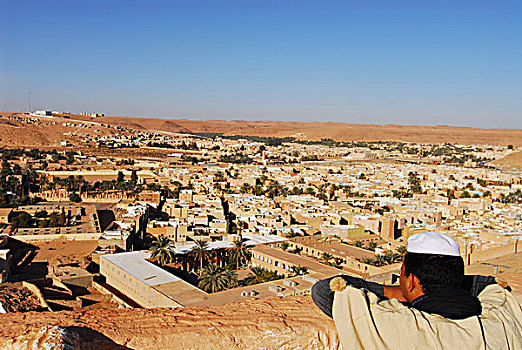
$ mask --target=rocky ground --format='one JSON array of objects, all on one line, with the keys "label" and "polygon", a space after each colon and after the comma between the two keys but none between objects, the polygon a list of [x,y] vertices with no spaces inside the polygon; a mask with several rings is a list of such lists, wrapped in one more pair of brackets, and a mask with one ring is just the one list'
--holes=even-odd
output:
[{"label": "rocky ground", "polygon": [[39,300],[37,296],[27,288],[23,287],[19,284],[15,283],[5,283],[0,285],[0,302],[4,310],[9,313],[14,312],[24,312],[41,310],[42,308]]},{"label": "rocky ground", "polygon": [[277,298],[236,303],[218,307],[213,307],[186,309],[112,309],[78,312],[50,312],[17,314],[5,314],[0,325],[0,349],[19,349],[40,348],[44,343],[63,344],[69,349],[241,349],[339,349],[336,330],[332,320],[322,314],[315,306],[309,296]]}]

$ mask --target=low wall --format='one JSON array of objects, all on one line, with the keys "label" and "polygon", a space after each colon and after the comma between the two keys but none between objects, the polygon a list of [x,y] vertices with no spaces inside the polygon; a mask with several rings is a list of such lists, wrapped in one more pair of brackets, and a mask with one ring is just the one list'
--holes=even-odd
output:
[{"label": "low wall", "polygon": [[78,312],[70,311],[17,314],[4,314],[0,326],[0,349],[27,349],[27,341],[44,332],[49,325],[59,325],[62,329],[75,334],[80,338],[75,349],[210,349],[214,350],[249,349],[315,349],[336,350],[340,348],[334,323],[315,306],[309,296],[298,296],[294,297],[276,298],[236,303],[217,307],[176,309],[114,309],[90,310]]},{"label": "low wall", "polygon": [[52,234],[30,235],[16,235],[12,237],[20,241],[25,242],[45,242],[59,239],[63,239],[67,241],[80,241],[89,240],[87,241],[97,240],[101,237],[101,233],[85,233],[83,234]]}]

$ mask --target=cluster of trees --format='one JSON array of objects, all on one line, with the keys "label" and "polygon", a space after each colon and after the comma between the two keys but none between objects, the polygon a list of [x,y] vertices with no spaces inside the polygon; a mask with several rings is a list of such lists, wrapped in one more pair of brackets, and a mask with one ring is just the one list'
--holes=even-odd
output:
[{"label": "cluster of trees", "polygon": [[384,255],[378,255],[374,258],[363,258],[362,261],[363,263],[379,267],[382,266],[388,265],[399,262],[403,260],[403,254],[397,253],[389,252]]},{"label": "cluster of trees", "polygon": [[[174,251],[174,244],[168,237],[160,236],[152,243],[151,249],[151,259],[156,261],[161,265],[189,262],[198,276],[198,287],[207,292],[213,293],[236,287],[242,285],[251,285],[284,278],[276,272],[267,270],[260,267],[251,267],[249,275],[244,280],[240,281],[236,271],[239,269],[244,269],[249,263],[251,256],[249,249],[240,241],[235,242],[233,247],[229,249],[223,254],[209,250],[208,243],[201,240],[194,241],[195,245],[191,254],[177,256]],[[294,275],[302,275],[307,272],[307,268],[300,266],[292,266],[292,271]]]},{"label": "cluster of trees", "polygon": [[201,136],[213,139],[217,138],[235,140],[244,139],[255,142],[264,143],[268,146],[279,146],[285,143],[294,143],[308,145],[321,145],[331,147],[358,148],[368,148],[373,150],[384,149],[389,149],[392,147],[404,147],[405,143],[402,143],[390,141],[373,141],[369,142],[363,141],[350,141],[348,142],[338,141],[328,138],[323,138],[320,140],[303,140],[292,137],[268,137],[244,135],[225,135],[222,133],[193,133],[193,135]]},{"label": "cluster of trees", "polygon": [[235,270],[245,267],[248,263],[251,257],[251,253],[241,240],[234,243],[234,247],[223,253],[209,250],[208,242],[200,240],[194,240],[195,245],[191,254],[187,254],[180,256],[176,255],[174,251],[174,243],[168,237],[160,236],[152,243],[151,250],[151,259],[155,260],[161,265],[181,263],[188,263],[198,274],[199,287],[208,292],[215,292],[229,288],[232,288],[238,285],[237,274]]},{"label": "cluster of trees", "polygon": [[11,218],[10,222],[11,232],[13,232],[19,228],[28,228],[39,227],[43,228],[48,227],[64,227],[67,223],[67,218],[63,209],[62,209],[61,213],[53,212],[49,215],[46,211],[40,211],[35,213],[34,217],[26,212],[22,212],[15,215]]},{"label": "cluster of trees", "polygon": [[409,190],[412,193],[422,193],[422,189],[421,182],[416,172],[410,172],[408,176]]},{"label": "cluster of trees", "polygon": [[[146,189],[151,189],[149,185],[145,186],[138,183],[137,170],[132,170],[131,176],[129,180],[125,180],[123,172],[119,171],[116,180],[111,180],[97,181],[92,184],[84,179],[81,175],[75,176],[72,175],[65,178],[55,178],[50,183],[46,177],[41,177],[39,183],[41,188],[48,190],[60,188],[64,188],[71,192],[81,192],[101,191],[116,190],[126,192],[138,193]],[[75,194],[74,198],[79,198],[79,195]]]},{"label": "cluster of trees", "polygon": [[256,183],[254,186],[247,183],[243,184],[240,189],[240,193],[247,194],[253,194],[259,196],[264,195],[270,198],[273,198],[277,196],[298,195],[307,194],[315,196],[323,200],[332,199],[335,191],[340,187],[334,184],[329,185],[327,184],[320,184],[315,188],[310,186],[304,189],[300,187],[295,186],[291,188],[287,188],[274,179],[269,179],[264,175],[256,179]]},{"label": "cluster of trees", "polygon": [[175,146],[169,143],[165,142],[157,142],[149,141],[147,144],[148,147],[165,148],[169,148],[173,149],[176,148]]},{"label": "cluster of trees", "polygon": [[275,180],[267,180],[263,181],[263,179],[257,179],[255,187],[247,183],[243,184],[240,189],[240,193],[246,194],[245,193],[257,195],[257,196],[264,195],[268,197],[273,198],[277,196],[285,196],[289,194],[288,189]]},{"label": "cluster of trees", "polygon": [[28,191],[34,192],[39,190],[38,181],[40,177],[38,173],[29,167],[27,170],[23,170],[18,164],[11,165],[9,160],[25,154],[21,150],[2,150],[2,165],[0,169],[0,207],[14,207],[22,205],[32,204],[43,200],[40,198],[31,198],[27,196]]},{"label": "cluster of trees", "polygon": [[377,247],[378,246],[376,242],[371,241],[366,245],[361,241],[355,241],[354,244],[356,247],[372,251],[376,251],[375,250]]},{"label": "cluster of trees", "polygon": [[519,189],[514,192],[512,192],[506,195],[501,193],[500,197],[497,200],[502,203],[511,203],[509,204],[516,203],[522,203],[522,190]]},{"label": "cluster of trees", "polygon": [[302,162],[309,161],[322,161],[323,159],[316,155],[307,155],[300,158],[301,163]]},{"label": "cluster of trees", "polygon": [[334,258],[333,255],[332,255],[328,253],[323,253],[321,257],[321,259],[324,263],[336,268],[341,269],[342,269],[341,263],[342,265],[342,259],[338,258]]},{"label": "cluster of trees", "polygon": [[236,153],[228,155],[221,155],[218,161],[223,163],[242,164],[249,164],[253,162],[253,159],[247,155],[244,154],[239,152],[236,152]]}]

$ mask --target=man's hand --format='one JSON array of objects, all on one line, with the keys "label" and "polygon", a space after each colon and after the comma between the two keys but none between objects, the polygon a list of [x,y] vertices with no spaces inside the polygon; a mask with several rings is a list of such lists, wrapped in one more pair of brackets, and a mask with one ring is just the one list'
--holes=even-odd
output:
[{"label": "man's hand", "polygon": [[383,285],[383,288],[384,296],[390,299],[394,298],[402,302],[407,302],[407,301],[402,292],[400,288],[400,286],[389,286]]}]

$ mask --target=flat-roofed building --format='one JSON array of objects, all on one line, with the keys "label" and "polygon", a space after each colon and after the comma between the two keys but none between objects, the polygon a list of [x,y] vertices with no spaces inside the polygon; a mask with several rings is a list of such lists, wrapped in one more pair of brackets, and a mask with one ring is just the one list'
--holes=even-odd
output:
[{"label": "flat-roofed building", "polygon": [[327,236],[335,236],[339,237],[343,239],[349,239],[360,236],[364,235],[365,231],[363,225],[321,225],[321,234]]},{"label": "flat-roofed building", "polygon": [[138,251],[100,256],[100,272],[106,279],[107,283],[140,305],[146,308],[167,307],[179,307],[186,306],[176,299],[176,295],[182,292],[191,294],[204,296],[206,293],[148,261],[150,257],[150,253],[146,251]]},{"label": "flat-roofed building", "polygon": [[302,237],[294,237],[289,240],[289,248],[294,249],[300,249],[301,254],[321,259],[324,253],[330,254],[334,258],[339,260],[340,264],[345,270],[350,271],[360,276],[366,277],[370,275],[379,274],[385,272],[377,267],[363,263],[362,260],[366,258],[375,258],[375,253],[370,251],[343,243],[338,239],[328,237],[314,236],[304,236]]},{"label": "flat-roofed building", "polygon": [[358,276],[346,270],[341,270],[318,262],[310,258],[290,253],[265,245],[258,245],[252,249],[252,255],[251,262],[253,267],[260,267],[275,272],[283,276],[288,276],[294,274],[293,267],[295,266],[299,266],[307,268],[309,272],[313,272],[318,278],[322,279],[342,273]]}]

